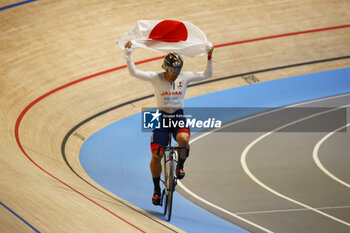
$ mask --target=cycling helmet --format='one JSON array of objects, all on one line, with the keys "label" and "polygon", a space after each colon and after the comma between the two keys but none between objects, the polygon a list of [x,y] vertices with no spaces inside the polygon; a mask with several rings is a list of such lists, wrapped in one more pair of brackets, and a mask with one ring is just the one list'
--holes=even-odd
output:
[{"label": "cycling helmet", "polygon": [[181,56],[178,54],[174,52],[171,53],[169,53],[164,59],[164,63],[163,61],[162,68],[167,71],[168,71],[169,67],[173,68],[175,73],[177,73],[179,74],[183,65],[183,61]]}]

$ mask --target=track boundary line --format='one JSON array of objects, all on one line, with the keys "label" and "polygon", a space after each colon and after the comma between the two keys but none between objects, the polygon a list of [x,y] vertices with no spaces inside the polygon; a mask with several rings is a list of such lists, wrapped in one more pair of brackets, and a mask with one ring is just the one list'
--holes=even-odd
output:
[{"label": "track boundary line", "polygon": [[313,33],[318,32],[332,30],[341,29],[345,28],[350,27],[350,25],[339,25],[341,26],[336,26],[324,28],[315,29],[311,30],[307,30],[296,32],[288,33],[277,35],[263,37],[241,41],[228,43],[216,46],[217,47],[221,47],[225,46],[241,44],[266,40],[279,38],[291,36],[295,36],[297,35]]},{"label": "track boundary line", "polygon": [[29,3],[34,2],[39,0],[27,0],[25,1],[20,2],[5,6],[0,8],[0,12],[1,11],[15,7],[23,5]]},{"label": "track boundary line", "polygon": [[350,123],[347,124],[329,133],[322,138],[315,146],[313,150],[313,159],[314,161],[321,171],[322,171],[328,176],[337,182],[349,188],[350,188],[350,184],[340,179],[326,169],[323,165],[319,159],[318,154],[319,149],[324,142],[331,136],[338,131],[339,131],[350,126]]},{"label": "track boundary line", "polygon": [[[298,209],[289,209],[273,210],[269,210],[263,211],[265,210],[260,211],[242,212],[237,212],[234,214],[241,215],[257,214],[272,213],[279,213],[288,212],[305,211],[309,211],[308,209],[304,208],[300,208]],[[320,210],[338,209],[345,209],[350,208],[350,206],[334,206],[332,207],[320,207],[314,208]]]},{"label": "track boundary line", "polygon": [[2,202],[0,200],[0,205],[2,206],[15,216],[28,226],[33,230],[38,233],[40,233],[40,231],[38,230],[28,222],[24,219],[11,209]]},{"label": "track boundary line", "polygon": [[194,198],[209,206],[214,208],[224,213],[240,220],[268,233],[272,233],[274,232],[270,230],[253,222],[242,217],[225,209],[214,204],[202,198],[194,193],[185,186],[183,185],[181,181],[178,181],[178,183],[179,187]]}]

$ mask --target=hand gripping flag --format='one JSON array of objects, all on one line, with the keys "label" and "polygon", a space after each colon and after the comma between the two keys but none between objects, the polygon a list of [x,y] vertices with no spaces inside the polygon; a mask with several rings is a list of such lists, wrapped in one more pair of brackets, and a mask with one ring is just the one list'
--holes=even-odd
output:
[{"label": "hand gripping flag", "polygon": [[127,41],[131,41],[133,45],[132,48],[143,48],[163,52],[174,52],[191,57],[205,54],[212,46],[210,42],[207,39],[204,33],[196,26],[188,22],[173,20],[161,20],[157,21],[139,20],[130,32],[128,32],[117,42],[120,48],[124,49],[124,46]]}]

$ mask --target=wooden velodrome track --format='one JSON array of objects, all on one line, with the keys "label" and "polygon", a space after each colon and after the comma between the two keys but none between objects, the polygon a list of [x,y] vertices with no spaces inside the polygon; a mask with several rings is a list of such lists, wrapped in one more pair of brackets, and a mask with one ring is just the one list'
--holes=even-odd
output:
[{"label": "wooden velodrome track", "polygon": [[[125,102],[152,94],[151,85],[131,78],[125,69],[112,69],[125,65],[123,54],[115,42],[140,19],[177,19],[191,22],[201,28],[216,47],[213,56],[215,70],[213,80],[228,76],[284,66],[331,59],[338,59],[273,70],[254,74],[257,79],[264,81],[297,75],[346,67],[350,67],[350,58],[343,58],[350,55],[350,1],[316,0],[295,1],[291,0],[262,1],[258,0],[245,1],[233,0],[205,1],[169,1],[59,0],[40,0],[0,11],[1,46],[0,87],[0,201],[0,232],[54,232],[153,232],[182,231],[122,200],[105,190],[109,195],[100,192],[89,185],[72,172],[63,159],[61,149],[63,138],[77,123],[99,112]],[[155,103],[153,98],[129,104],[97,118],[79,128],[66,143],[66,158],[82,178],[104,190],[85,174],[79,163],[79,149],[86,138],[103,127],[141,110],[140,106],[150,106]],[[193,96],[248,84],[244,77],[236,77],[189,88],[187,97]],[[185,58],[184,70],[200,71],[204,69],[206,57],[200,57],[193,59]],[[139,49],[133,55],[135,62],[163,55],[158,53]],[[161,71],[160,59],[139,65],[139,69]],[[307,31],[306,33],[250,42],[246,40]],[[21,0],[0,1],[0,8],[16,3]],[[145,151],[145,156],[149,156],[149,151]],[[321,31],[309,31],[327,28]],[[246,43],[232,44],[241,41]]]}]

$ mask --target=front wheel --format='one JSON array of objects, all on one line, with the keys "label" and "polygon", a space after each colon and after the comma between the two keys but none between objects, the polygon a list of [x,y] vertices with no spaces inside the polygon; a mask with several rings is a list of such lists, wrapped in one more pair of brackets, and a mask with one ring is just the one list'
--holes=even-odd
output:
[{"label": "front wheel", "polygon": [[168,220],[169,222],[171,218],[172,208],[173,198],[173,194],[175,187],[175,170],[173,165],[172,167],[172,161],[170,162],[169,171],[169,179],[168,194],[166,199],[167,199],[168,216]]},{"label": "front wheel", "polygon": [[163,215],[165,216],[167,212],[168,202],[168,196],[166,191],[164,190],[163,189],[162,196],[162,205],[164,205],[164,210]]}]

